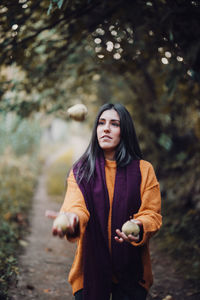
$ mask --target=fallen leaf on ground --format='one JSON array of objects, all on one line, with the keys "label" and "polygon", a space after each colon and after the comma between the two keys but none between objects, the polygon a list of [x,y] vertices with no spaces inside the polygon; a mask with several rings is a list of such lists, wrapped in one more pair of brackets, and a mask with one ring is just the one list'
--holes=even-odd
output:
[{"label": "fallen leaf on ground", "polygon": [[51,291],[51,289],[44,289],[43,292],[46,293],[50,293]]},{"label": "fallen leaf on ground", "polygon": [[45,248],[45,251],[48,252],[52,252],[53,251],[52,248]]}]

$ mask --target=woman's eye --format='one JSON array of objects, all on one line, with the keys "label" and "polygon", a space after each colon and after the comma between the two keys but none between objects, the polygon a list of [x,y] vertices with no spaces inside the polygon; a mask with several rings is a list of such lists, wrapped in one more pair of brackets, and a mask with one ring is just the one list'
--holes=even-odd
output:
[{"label": "woman's eye", "polygon": [[99,121],[98,124],[99,125],[103,125],[105,123],[103,121]]},{"label": "woman's eye", "polygon": [[112,123],[113,126],[118,127],[121,125],[117,123]]}]

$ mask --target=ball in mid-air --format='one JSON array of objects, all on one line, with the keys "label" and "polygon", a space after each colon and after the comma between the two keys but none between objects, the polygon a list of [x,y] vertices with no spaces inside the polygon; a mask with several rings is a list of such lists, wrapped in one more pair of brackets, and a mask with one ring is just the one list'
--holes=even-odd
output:
[{"label": "ball in mid-air", "polygon": [[72,119],[73,119],[77,121],[84,121],[88,111],[86,106],[83,104],[77,104],[75,105],[74,105],[67,110],[68,116]]}]

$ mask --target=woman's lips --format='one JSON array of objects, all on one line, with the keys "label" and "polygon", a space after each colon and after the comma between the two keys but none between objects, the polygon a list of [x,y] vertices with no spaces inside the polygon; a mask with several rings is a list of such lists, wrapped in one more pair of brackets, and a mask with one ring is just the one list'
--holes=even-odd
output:
[{"label": "woman's lips", "polygon": [[106,138],[109,139],[113,139],[109,136],[105,135],[100,138],[102,139]]}]

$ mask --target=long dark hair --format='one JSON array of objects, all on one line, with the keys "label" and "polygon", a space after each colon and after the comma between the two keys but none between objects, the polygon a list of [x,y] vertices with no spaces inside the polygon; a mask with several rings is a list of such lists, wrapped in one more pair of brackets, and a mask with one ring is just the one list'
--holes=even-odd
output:
[{"label": "long dark hair", "polygon": [[127,110],[122,104],[118,103],[114,104],[108,103],[100,107],[99,111],[96,118],[94,125],[90,142],[85,152],[75,164],[79,164],[77,180],[78,179],[79,183],[84,177],[88,182],[94,174],[95,170],[95,162],[97,157],[102,151],[99,145],[97,137],[97,128],[100,116],[104,111],[114,109],[118,114],[120,118],[120,142],[116,149],[115,154],[115,159],[118,167],[123,167],[129,164],[132,160],[141,159],[142,155],[137,138],[132,118]]}]

